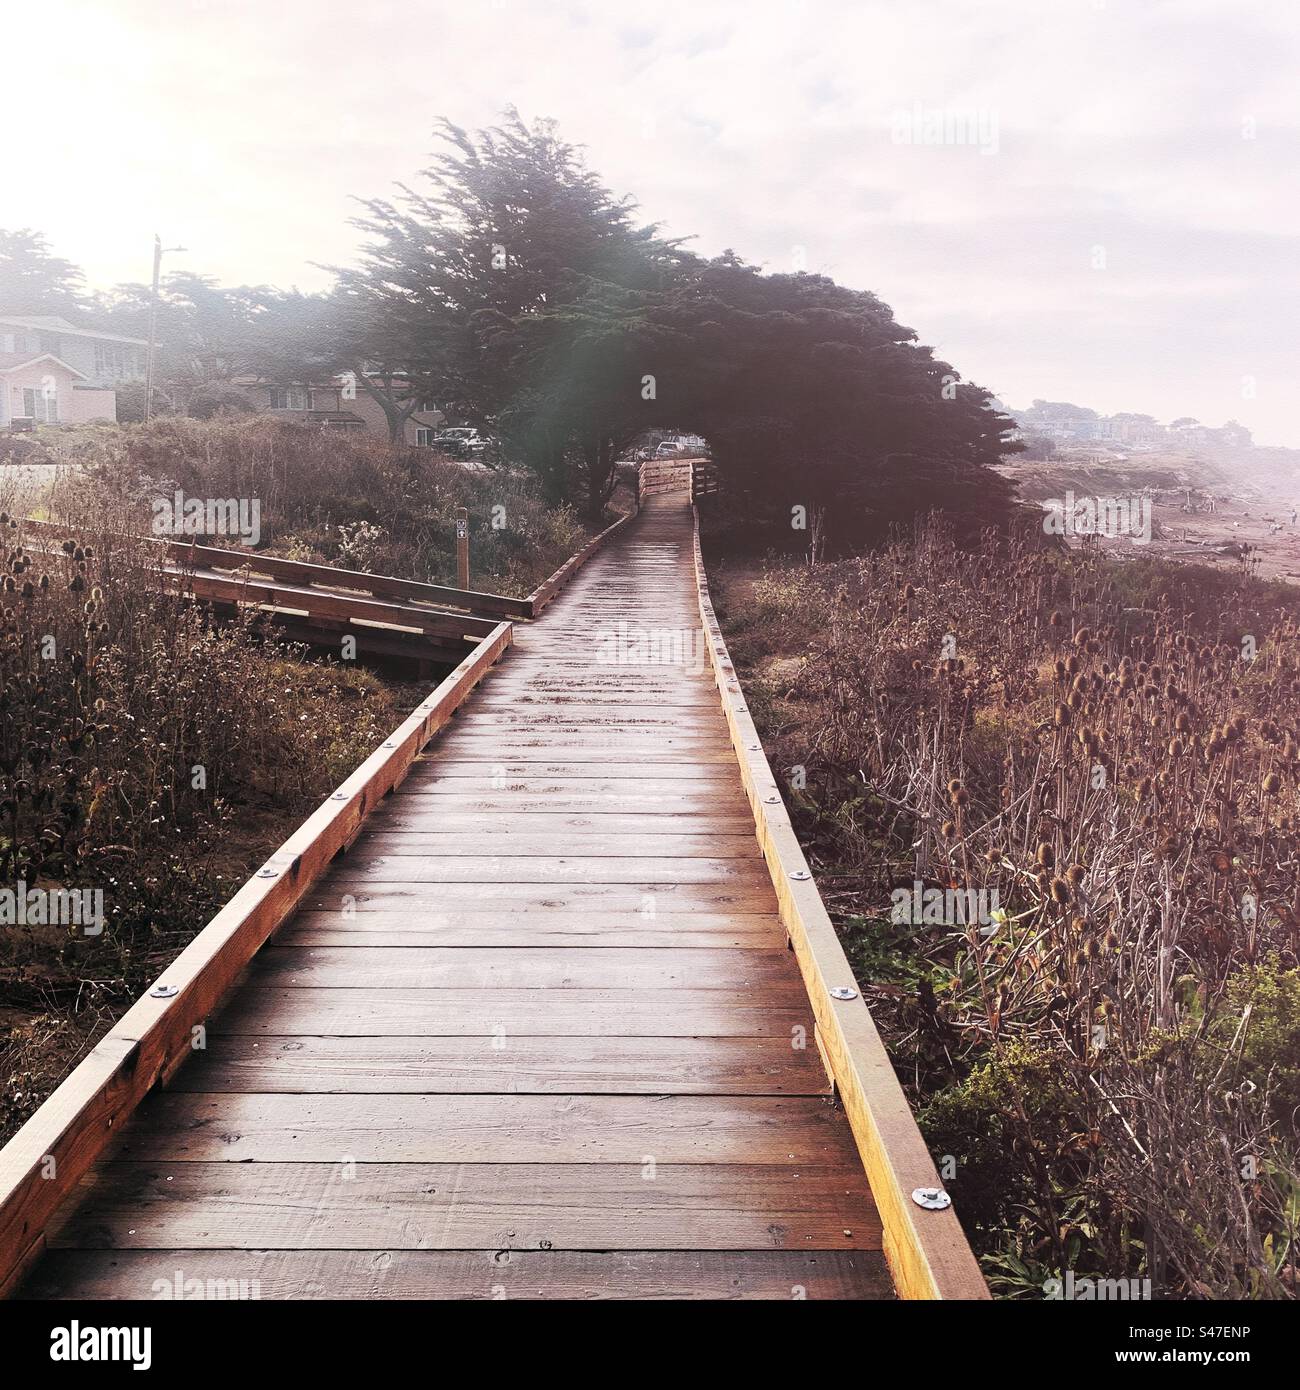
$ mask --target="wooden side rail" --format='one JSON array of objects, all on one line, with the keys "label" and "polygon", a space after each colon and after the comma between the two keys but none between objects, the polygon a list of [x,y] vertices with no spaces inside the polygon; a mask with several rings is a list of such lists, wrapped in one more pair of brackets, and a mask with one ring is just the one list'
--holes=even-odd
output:
[{"label": "wooden side rail", "polygon": [[720,490],[720,483],[716,466],[710,459],[692,460],[690,479],[690,499],[693,504],[705,497],[716,497]]},{"label": "wooden side rail", "polygon": [[684,490],[689,487],[695,460],[684,456],[646,460],[638,464],[638,492],[641,497],[667,492]]},{"label": "wooden side rail", "polygon": [[[747,706],[710,599],[699,536],[699,517],[696,511],[694,553],[699,609],[715,678],[756,825],[757,834],[779,902],[781,918],[799,964],[816,1023],[816,1038],[829,1076],[844,1107],[882,1220],[884,1251],[900,1296],[913,1299],[987,1299],[990,1294],[952,1208],[931,1211],[913,1200],[915,1190],[942,1190],[939,1177],[809,870]],[[853,992],[847,999],[831,992],[845,988]]]},{"label": "wooden side rail", "polygon": [[[485,593],[390,576],[372,574],[267,555],[252,549],[235,550],[183,540],[152,537],[135,537],[163,549],[169,559],[185,568],[243,572],[313,589],[371,596],[375,598],[461,609],[493,620],[529,618],[532,614],[529,600]],[[27,519],[23,528],[33,534],[62,539],[76,534],[75,529],[50,522]]]},{"label": "wooden side rail", "polygon": [[168,575],[177,588],[197,598],[256,605],[271,610],[287,610],[339,621],[375,624],[435,638],[477,642],[494,630],[495,622],[470,615],[384,602],[308,587],[273,583],[244,574],[182,569]]},{"label": "wooden side rail", "polygon": [[255,953],[294,910],[336,855],[354,840],[371,810],[400,783],[418,756],[511,644],[512,627],[499,623],[368,759],[317,809],[234,895],[0,1152],[0,1294],[9,1295],[44,1248],[46,1227],[96,1161],[103,1155],[146,1093],[173,1075],[193,1049],[203,1046],[205,1022]]}]

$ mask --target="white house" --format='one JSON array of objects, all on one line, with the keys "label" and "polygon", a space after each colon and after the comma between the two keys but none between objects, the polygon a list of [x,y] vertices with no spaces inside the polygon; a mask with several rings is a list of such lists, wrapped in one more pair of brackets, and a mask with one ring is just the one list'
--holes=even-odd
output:
[{"label": "white house", "polygon": [[116,419],[116,389],[121,384],[144,380],[145,341],[78,327],[61,318],[50,316],[13,315],[0,312],[0,428],[17,422],[50,423],[78,423]]}]

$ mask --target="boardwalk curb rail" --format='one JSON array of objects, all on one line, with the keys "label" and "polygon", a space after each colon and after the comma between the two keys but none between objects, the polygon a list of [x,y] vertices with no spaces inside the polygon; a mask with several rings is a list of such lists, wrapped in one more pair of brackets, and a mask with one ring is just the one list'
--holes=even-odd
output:
[{"label": "boardwalk curb rail", "polygon": [[[535,619],[593,556],[600,552],[637,514],[637,507],[599,532],[523,599],[286,559],[255,551],[236,551],[201,543],[142,536],[123,537],[157,547],[183,570],[195,597],[230,602],[257,602],[265,607],[301,608],[305,603],[325,617],[343,620],[350,618],[428,635],[476,641],[487,633],[494,621]],[[29,517],[23,523],[26,532],[52,540],[77,537],[78,529]],[[216,572],[196,576],[197,569]]]},{"label": "boardwalk curb rail", "polygon": [[943,1186],[864,1000],[858,995],[850,999],[831,997],[835,988],[855,985],[853,974],[810,871],[748,709],[710,598],[700,541],[698,512],[695,508],[694,559],[699,608],[712,667],[762,849],[816,1021],[816,1037],[826,1069],[844,1107],[881,1217],[885,1254],[900,1297],[911,1299],[988,1299],[989,1292],[953,1210],[924,1210],[912,1201],[913,1190]]},{"label": "boardwalk curb rail", "polygon": [[169,985],[179,992],[163,1000],[147,992],[114,1026],[0,1153],[0,1295],[10,1296],[42,1249],[47,1222],[114,1139],[144,1096],[158,1083],[168,1081],[193,1048],[193,1031],[203,1024],[245,966],[358,832],[374,807],[402,781],[422,751],[512,643],[511,624],[499,623],[360,767],[285,842],[188,945],[152,986]]},{"label": "boardwalk curb rail", "polygon": [[[438,611],[447,608],[463,610],[475,617],[500,621],[532,617],[531,600],[493,594],[273,556],[258,550],[236,550],[190,541],[144,536],[122,537],[163,548],[169,559],[187,569],[202,568],[238,575],[246,573],[311,590],[314,596],[364,602],[366,596],[380,602],[392,599],[404,605],[430,605],[429,611],[439,616],[453,617]],[[77,538],[80,529],[27,517],[22,526],[35,535],[53,538]]]}]

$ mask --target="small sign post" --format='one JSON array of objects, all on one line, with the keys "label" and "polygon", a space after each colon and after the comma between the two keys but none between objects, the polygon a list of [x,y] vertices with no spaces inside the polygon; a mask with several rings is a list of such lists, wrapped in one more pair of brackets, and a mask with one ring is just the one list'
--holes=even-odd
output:
[{"label": "small sign post", "polygon": [[457,579],[458,587],[465,590],[470,589],[469,542],[469,521],[467,508],[460,507],[455,510],[455,522],[457,557]]}]

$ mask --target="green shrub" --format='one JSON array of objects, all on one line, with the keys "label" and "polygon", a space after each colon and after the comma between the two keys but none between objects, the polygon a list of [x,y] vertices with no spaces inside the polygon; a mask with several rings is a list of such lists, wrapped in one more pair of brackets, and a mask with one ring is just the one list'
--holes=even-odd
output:
[{"label": "green shrub", "polygon": [[1214,1042],[1240,1059],[1234,1069],[1239,1081],[1247,1081],[1268,1094],[1271,1112],[1283,1124],[1293,1130],[1300,1111],[1300,969],[1283,969],[1275,957],[1262,964],[1243,969],[1228,979],[1224,1003],[1210,1030]]},{"label": "green shrub", "polygon": [[1071,1186],[1073,1164],[1064,1154],[1081,1124],[1074,1093],[1062,1077],[1060,1058],[1045,1048],[1013,1042],[1002,1055],[979,1065],[962,1081],[933,1096],[918,1113],[918,1123],[937,1162],[950,1155],[955,1164],[954,1177],[946,1184],[968,1228],[980,1227],[986,1231],[1016,1229],[1023,1208],[1034,1204],[1041,1169],[1051,1169],[1056,1187]]}]

